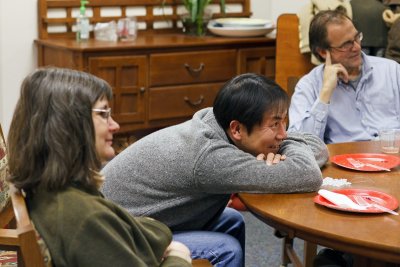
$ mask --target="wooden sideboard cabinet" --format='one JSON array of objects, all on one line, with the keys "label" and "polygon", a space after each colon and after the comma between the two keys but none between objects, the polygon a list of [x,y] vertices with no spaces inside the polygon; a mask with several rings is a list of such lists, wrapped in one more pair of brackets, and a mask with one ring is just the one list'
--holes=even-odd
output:
[{"label": "wooden sideboard cabinet", "polygon": [[[144,14],[137,16],[137,21],[143,24],[145,29],[140,29],[136,40],[129,42],[117,42],[95,41],[92,31],[90,40],[79,42],[75,40],[74,26],[80,1],[76,0],[38,0],[39,38],[35,40],[38,50],[38,65],[64,67],[89,72],[105,80],[112,86],[114,96],[112,104],[113,117],[121,126],[119,136],[130,136],[134,133],[149,131],[178,123],[188,119],[197,111],[203,108],[212,106],[216,93],[226,81],[241,73],[251,72],[263,74],[274,80],[275,72],[275,39],[264,37],[227,38],[209,35],[201,37],[185,35],[179,27],[180,18],[178,11],[183,1],[167,0],[165,8],[172,10],[170,14],[160,14],[156,12],[160,5],[160,0],[90,0],[87,9],[91,13],[90,20],[91,25],[100,22],[106,22],[127,16],[130,9],[146,10]],[[236,17],[250,17],[250,0],[225,0],[228,10],[235,10],[239,5],[241,10],[225,15]],[[156,23],[170,21],[171,29],[156,29]],[[118,9],[118,15],[105,17],[103,15],[107,8]],[[64,28],[62,32],[52,30],[53,26]],[[210,5],[216,5],[220,1],[212,0]],[[214,17],[221,17],[223,13],[214,13]],[[51,15],[54,10],[57,16]],[[59,12],[64,15],[59,18]]]},{"label": "wooden sideboard cabinet", "polygon": [[112,104],[113,116],[121,127],[121,133],[127,133],[141,129],[158,128],[178,123],[189,118],[199,109],[211,106],[217,92],[226,81],[239,74],[249,72],[262,73],[274,80],[275,40],[264,37],[246,38],[227,38],[210,36],[200,37],[187,36],[180,33],[160,34],[156,35],[143,33],[133,42],[104,42],[92,40],[85,42],[76,42],[75,40],[57,39],[36,40],[39,53],[39,66],[54,66],[63,67],[86,71],[104,79],[113,87],[114,98]]}]

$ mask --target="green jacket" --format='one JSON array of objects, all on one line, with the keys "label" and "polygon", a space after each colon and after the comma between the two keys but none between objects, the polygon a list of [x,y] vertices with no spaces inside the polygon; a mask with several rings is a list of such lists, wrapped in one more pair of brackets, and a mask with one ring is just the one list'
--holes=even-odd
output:
[{"label": "green jacket", "polygon": [[53,266],[60,267],[75,266],[93,266],[97,267],[106,266],[136,266],[191,266],[188,262],[178,257],[173,256],[162,259],[165,249],[171,243],[172,235],[167,226],[153,219],[145,217],[139,218],[134,218],[121,207],[103,198],[100,193],[90,193],[70,186],[66,191],[52,193],[40,191],[27,201],[31,218],[40,234],[48,247],[52,258]]}]

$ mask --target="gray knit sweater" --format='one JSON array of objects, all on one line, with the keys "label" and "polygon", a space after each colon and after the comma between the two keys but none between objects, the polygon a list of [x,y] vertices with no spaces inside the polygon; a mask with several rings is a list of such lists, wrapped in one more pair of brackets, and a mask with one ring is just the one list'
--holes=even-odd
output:
[{"label": "gray knit sweater", "polygon": [[106,178],[102,191],[109,198],[123,206],[132,214],[136,216],[149,216],[164,222],[174,231],[181,230],[201,230],[221,213],[227,204],[231,193],[240,192],[267,193],[308,192],[317,190],[323,182],[320,167],[328,160],[328,152],[326,146],[318,137],[308,134],[289,134],[288,138],[281,145],[280,153],[286,155],[287,159],[275,165],[267,166],[264,161],[258,161],[254,156],[239,149],[230,143],[223,129],[218,124],[210,107],[196,113],[192,119],[181,124],[169,127],[153,133],[139,140],[126,149],[106,165],[102,171]]}]

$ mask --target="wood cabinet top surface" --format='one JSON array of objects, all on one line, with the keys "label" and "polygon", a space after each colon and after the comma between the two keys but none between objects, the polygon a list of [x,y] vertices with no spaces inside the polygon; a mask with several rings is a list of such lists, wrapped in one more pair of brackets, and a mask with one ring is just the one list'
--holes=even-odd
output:
[{"label": "wood cabinet top surface", "polygon": [[135,41],[125,42],[119,41],[115,42],[109,41],[99,41],[92,39],[83,42],[79,42],[74,39],[67,38],[53,39],[38,39],[34,41],[40,45],[53,47],[84,52],[112,50],[135,50],[164,48],[196,47],[205,47],[233,45],[243,46],[250,45],[256,45],[275,46],[275,39],[268,37],[235,38],[231,38],[212,36],[207,36],[199,37],[186,35],[182,33],[169,33],[151,34],[141,33]]}]

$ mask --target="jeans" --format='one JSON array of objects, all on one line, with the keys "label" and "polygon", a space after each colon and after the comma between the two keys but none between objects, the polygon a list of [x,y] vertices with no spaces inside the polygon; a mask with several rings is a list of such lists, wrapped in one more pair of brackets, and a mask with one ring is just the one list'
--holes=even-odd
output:
[{"label": "jeans", "polygon": [[223,212],[217,221],[205,230],[191,231],[177,231],[173,232],[173,240],[178,241],[186,245],[190,249],[193,259],[199,258],[208,259],[214,267],[244,267],[245,243],[245,225],[243,217],[237,210],[227,207]]}]

